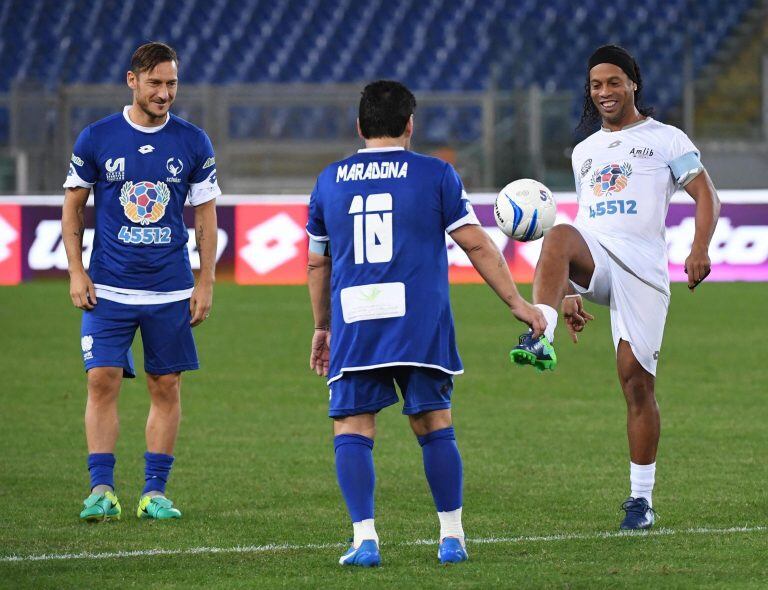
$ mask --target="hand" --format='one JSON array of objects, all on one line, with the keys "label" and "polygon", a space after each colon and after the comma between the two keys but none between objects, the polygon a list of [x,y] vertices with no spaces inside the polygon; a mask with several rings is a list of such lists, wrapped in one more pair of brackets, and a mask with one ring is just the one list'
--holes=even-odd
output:
[{"label": "hand", "polygon": [[568,296],[563,300],[562,307],[563,316],[569,333],[574,343],[578,343],[578,332],[581,332],[589,321],[596,319],[592,315],[583,308],[582,296],[577,295],[575,296]]},{"label": "hand", "polygon": [[200,281],[193,290],[190,300],[190,314],[191,316],[190,323],[192,327],[199,325],[209,317],[212,304],[213,283],[205,281]]},{"label": "hand", "polygon": [[530,304],[521,297],[518,302],[509,307],[515,318],[522,322],[527,324],[532,330],[534,339],[538,339],[544,332],[547,326],[547,322],[541,310]]},{"label": "hand", "polygon": [[70,274],[70,296],[74,306],[83,310],[93,310],[97,302],[94,285],[84,268]]},{"label": "hand", "polygon": [[329,371],[330,357],[330,343],[331,335],[330,330],[324,329],[316,328],[313,335],[311,348],[310,361],[309,365],[311,369],[315,371],[318,376],[327,376]]},{"label": "hand", "polygon": [[711,273],[711,262],[708,254],[707,247],[694,245],[690,253],[685,262],[685,271],[688,277],[688,288],[692,291]]}]

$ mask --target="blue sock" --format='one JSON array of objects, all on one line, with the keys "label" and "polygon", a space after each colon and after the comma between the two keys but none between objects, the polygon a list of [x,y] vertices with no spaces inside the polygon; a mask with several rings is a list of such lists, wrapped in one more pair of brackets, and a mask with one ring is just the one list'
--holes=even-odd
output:
[{"label": "blue sock", "polygon": [[155,453],[147,452],[144,454],[145,460],[145,484],[142,495],[152,491],[156,491],[164,494],[167,481],[169,477],[174,458],[173,456],[160,453]]},{"label": "blue sock", "polygon": [[373,518],[374,514],[374,497],[375,475],[372,452],[374,441],[367,437],[355,434],[342,434],[334,437],[337,477],[339,485],[353,523]]},{"label": "blue sock", "polygon": [[90,475],[91,490],[99,485],[109,485],[114,491],[114,468],[116,461],[114,454],[110,453],[90,453],[88,457],[87,463]]},{"label": "blue sock", "polygon": [[422,449],[425,474],[438,512],[452,511],[462,507],[463,503],[463,469],[461,457],[455,439],[454,427],[434,431],[424,436],[417,437]]}]

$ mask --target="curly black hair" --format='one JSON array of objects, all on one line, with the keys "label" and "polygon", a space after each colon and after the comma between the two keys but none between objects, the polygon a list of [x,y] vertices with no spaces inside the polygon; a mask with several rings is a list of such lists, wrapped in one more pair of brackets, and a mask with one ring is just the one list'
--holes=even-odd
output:
[{"label": "curly black hair", "polygon": [[[575,131],[582,133],[590,133],[597,125],[601,119],[599,112],[591,97],[590,86],[589,73],[587,73],[587,78],[584,87],[585,95],[581,119]],[[654,108],[646,106],[642,103],[642,99],[641,95],[643,88],[643,82],[639,66],[635,61],[634,66],[637,89],[634,93],[634,100],[635,106],[640,114],[647,117],[654,114]]]}]

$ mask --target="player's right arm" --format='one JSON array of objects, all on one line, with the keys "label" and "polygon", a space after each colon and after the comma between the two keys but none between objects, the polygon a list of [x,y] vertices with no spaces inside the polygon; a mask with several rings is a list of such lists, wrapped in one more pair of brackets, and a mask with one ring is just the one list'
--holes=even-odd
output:
[{"label": "player's right arm", "polygon": [[75,306],[84,310],[92,310],[97,303],[94,285],[83,266],[82,257],[83,235],[85,227],[84,212],[91,188],[79,187],[66,188],[64,203],[62,211],[62,240],[64,244],[68,261],[68,268],[70,276],[70,297]]},{"label": "player's right arm", "polygon": [[310,369],[314,370],[318,376],[327,376],[330,368],[331,310],[331,274],[332,266],[329,237],[324,220],[322,204],[318,182],[311,194],[310,199],[307,232],[309,236],[308,269],[308,285],[314,321],[314,330],[312,340],[310,358]]},{"label": "player's right arm", "polygon": [[451,238],[464,250],[474,267],[485,281],[508,306],[513,315],[519,320],[529,325],[534,332],[533,337],[537,338],[543,333],[546,326],[546,321],[541,311],[526,301],[519,293],[503,254],[482,227],[468,224],[460,227],[450,233]]},{"label": "player's right arm", "polygon": [[312,340],[310,359],[310,369],[314,370],[318,376],[328,376],[330,357],[330,345],[331,291],[330,287],[331,267],[331,259],[326,252],[319,251],[319,248],[327,246],[327,242],[323,244],[315,242],[311,238],[308,264],[308,284],[315,327]]}]

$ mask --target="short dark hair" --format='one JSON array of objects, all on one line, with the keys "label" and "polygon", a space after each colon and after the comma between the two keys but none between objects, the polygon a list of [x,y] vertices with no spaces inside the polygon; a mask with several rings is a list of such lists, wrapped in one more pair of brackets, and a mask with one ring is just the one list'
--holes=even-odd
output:
[{"label": "short dark hair", "polygon": [[150,71],[159,64],[164,62],[173,61],[178,66],[178,58],[174,49],[168,45],[160,42],[151,42],[143,45],[136,49],[131,59],[130,70],[137,75],[141,72],[145,72]]},{"label": "short dark hair", "polygon": [[368,84],[362,92],[359,107],[359,122],[362,135],[367,139],[383,137],[400,137],[404,132],[407,124],[416,109],[416,100],[412,92],[406,86],[396,81],[380,80]]}]

